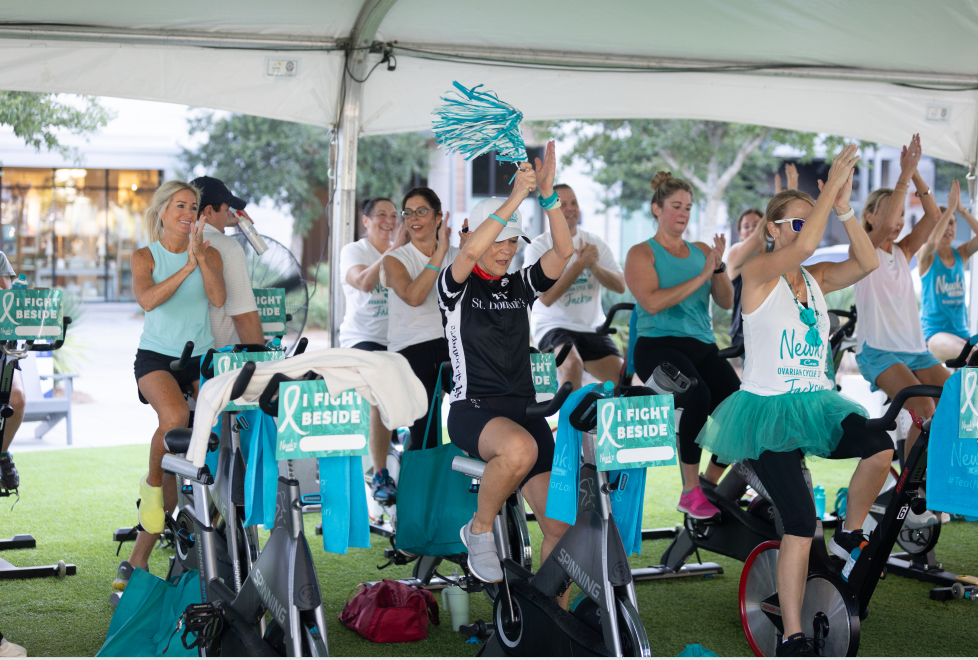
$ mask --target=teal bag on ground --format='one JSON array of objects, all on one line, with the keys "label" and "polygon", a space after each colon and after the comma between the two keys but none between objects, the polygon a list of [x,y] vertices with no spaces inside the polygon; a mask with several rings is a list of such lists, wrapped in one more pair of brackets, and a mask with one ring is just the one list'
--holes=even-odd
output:
[{"label": "teal bag on ground", "polygon": [[178,622],[187,606],[202,601],[197,570],[192,570],[168,582],[138,568],[134,572],[113,614],[104,644],[97,653],[96,657],[152,657],[156,656],[179,657],[197,657],[197,648],[186,649],[181,640],[181,632],[177,632]]},{"label": "teal bag on ground", "polygon": [[415,554],[431,556],[448,556],[466,552],[460,538],[460,529],[472,519],[477,507],[478,496],[468,490],[472,478],[451,470],[452,461],[457,456],[464,456],[463,452],[453,444],[441,444],[441,419],[433,420],[433,413],[441,396],[441,379],[439,378],[435,389],[425,434],[433,421],[438,424],[438,446],[403,452],[397,496],[397,528],[393,543],[397,549]]},{"label": "teal bag on ground", "polygon": [[676,657],[718,657],[717,654],[703,647],[699,644],[688,644],[682,652]]}]

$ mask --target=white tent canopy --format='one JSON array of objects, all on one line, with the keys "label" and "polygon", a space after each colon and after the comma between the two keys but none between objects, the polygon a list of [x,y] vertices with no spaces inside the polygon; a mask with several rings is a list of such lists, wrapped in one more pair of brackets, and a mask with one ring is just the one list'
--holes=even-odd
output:
[{"label": "white tent canopy", "polygon": [[[430,112],[455,79],[467,86],[482,84],[522,110],[527,119],[682,118],[723,120],[829,133],[893,145],[905,144],[912,133],[920,133],[927,155],[973,165],[978,157],[978,0],[949,0],[938,3],[889,0],[803,2],[783,0],[665,2],[645,0],[609,0],[599,3],[576,0],[497,0],[491,3],[437,0],[205,0],[160,2],[105,0],[96,3],[0,1],[0,89],[88,94],[173,102],[339,128],[333,255],[353,236],[356,136],[429,128]],[[386,43],[397,63],[393,71],[379,61]],[[343,313],[339,282],[330,299]]]}]

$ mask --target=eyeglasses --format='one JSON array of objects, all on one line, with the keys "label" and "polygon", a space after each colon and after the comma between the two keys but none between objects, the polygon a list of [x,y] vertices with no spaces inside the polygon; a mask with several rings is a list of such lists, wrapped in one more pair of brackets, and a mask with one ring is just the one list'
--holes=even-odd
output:
[{"label": "eyeglasses", "polygon": [[408,209],[404,210],[401,214],[404,220],[409,220],[416,215],[420,218],[427,216],[433,209],[426,207],[420,207],[414,210]]},{"label": "eyeglasses", "polygon": [[800,232],[805,223],[805,219],[799,218],[787,218],[783,219],[774,221],[776,225],[777,224],[787,223],[790,222],[792,230],[796,232]]},{"label": "eyeglasses", "polygon": [[392,220],[396,220],[398,215],[396,212],[390,215],[383,212],[372,214],[368,216],[376,220],[383,221],[390,219]]}]

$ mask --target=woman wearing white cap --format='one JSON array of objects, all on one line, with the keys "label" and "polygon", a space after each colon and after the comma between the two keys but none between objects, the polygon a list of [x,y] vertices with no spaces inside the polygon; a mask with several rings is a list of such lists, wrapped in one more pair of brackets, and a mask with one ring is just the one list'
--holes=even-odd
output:
[{"label": "woman wearing white cap", "polygon": [[[546,558],[568,526],[545,516],[548,487],[554,452],[554,438],[545,420],[526,418],[526,406],[536,400],[530,365],[530,332],[528,310],[536,298],[555,284],[574,252],[573,242],[553,186],[555,155],[553,141],[548,145],[544,163],[536,159],[536,170],[523,163],[507,200],[491,199],[479,203],[471,213],[467,240],[451,266],[443,270],[438,279],[438,293],[454,374],[448,429],[453,444],[488,463],[479,490],[478,509],[472,520],[461,530],[462,541],[467,546],[469,568],[481,581],[498,582],[504,577],[497,557],[492,530],[493,522],[503,502],[519,487],[531,506],[543,532],[542,559]],[[541,203],[548,215],[554,245],[538,261],[512,274],[507,273],[522,236],[529,243],[518,222],[517,207],[538,186]]]},{"label": "woman wearing white cap", "polygon": [[[399,352],[406,358],[426,389],[430,409],[441,363],[449,360],[448,352],[434,285],[440,270],[451,263],[458,249],[450,247],[449,214],[442,214],[440,199],[429,187],[419,187],[408,191],[403,200],[402,209],[403,222],[394,243],[406,243],[384,256],[381,284],[390,288],[393,294],[388,297],[389,320],[387,334],[389,352]],[[440,401],[429,425],[427,413],[412,424],[409,450],[435,446],[441,421]]]}]

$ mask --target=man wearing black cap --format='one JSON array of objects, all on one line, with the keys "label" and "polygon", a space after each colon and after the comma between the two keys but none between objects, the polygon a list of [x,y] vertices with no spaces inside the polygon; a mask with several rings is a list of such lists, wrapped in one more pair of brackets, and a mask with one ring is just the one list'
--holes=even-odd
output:
[{"label": "man wearing black cap", "polygon": [[191,184],[202,190],[198,214],[205,219],[204,240],[219,251],[223,260],[227,300],[223,308],[210,307],[210,321],[215,347],[219,348],[237,343],[264,344],[265,340],[243,249],[234,239],[224,233],[225,228],[236,224],[237,220],[229,209],[235,209],[247,217],[243,210],[247,203],[232,194],[223,181],[209,176],[204,176],[193,180]]}]

